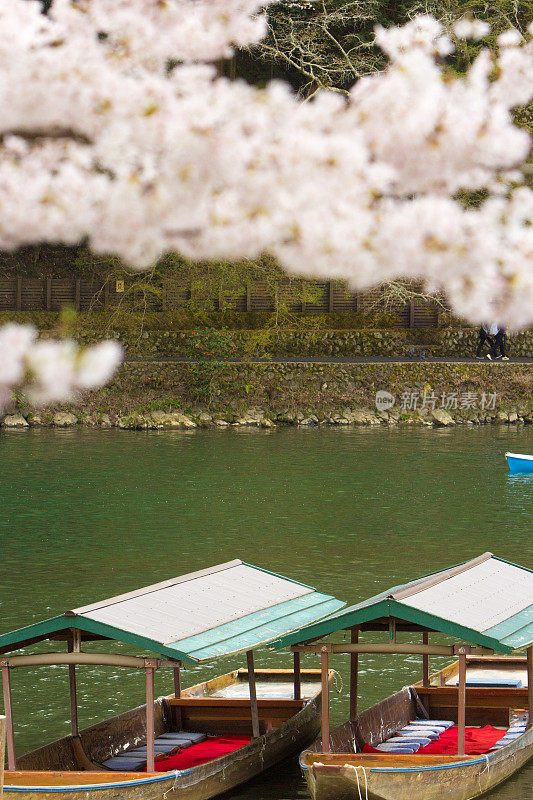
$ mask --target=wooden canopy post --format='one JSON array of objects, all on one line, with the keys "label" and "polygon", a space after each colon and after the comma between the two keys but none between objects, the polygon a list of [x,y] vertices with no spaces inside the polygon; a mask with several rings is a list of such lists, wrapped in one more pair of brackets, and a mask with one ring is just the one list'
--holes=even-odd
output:
[{"label": "wooden canopy post", "polygon": [[254,739],[260,737],[258,710],[256,690],[256,686],[253,651],[252,650],[246,652],[247,658],[247,666],[251,710],[252,726],[252,733]]},{"label": "wooden canopy post", "polygon": [[154,712],[154,666],[151,660],[147,658],[146,675],[146,727],[147,749],[146,772],[155,772],[155,750],[154,741],[155,735]]},{"label": "wooden canopy post", "polygon": [[329,713],[329,682],[328,659],[328,653],[325,648],[321,653],[321,673],[322,695],[322,702],[321,706],[322,714],[322,753],[330,753]]},{"label": "wooden canopy post", "polygon": [[459,669],[458,700],[458,755],[465,756],[465,730],[466,708],[466,654],[464,648],[460,648],[459,657]]},{"label": "wooden canopy post", "polygon": [[[70,704],[71,735],[74,737],[79,735],[78,716],[77,691],[76,680],[76,668],[75,664],[68,664],[69,682]],[[68,652],[80,652],[80,632],[74,629],[72,640],[69,640],[67,646]]]},{"label": "wooden canopy post", "polygon": [[[357,710],[358,674],[358,653],[350,653],[350,697],[349,701],[350,705],[350,711],[349,716],[350,722],[355,722],[357,715]],[[356,645],[359,641],[359,628],[354,626],[351,630],[351,643]]]},{"label": "wooden canopy post", "polygon": [[174,694],[175,698],[181,698],[181,671],[179,666],[173,670],[174,688]]},{"label": "wooden canopy post", "polygon": [[[430,686],[429,673],[429,654],[424,654],[422,659],[423,665],[423,686]],[[423,634],[423,644],[428,646],[429,642],[429,635],[426,630]]]},{"label": "wooden canopy post", "polygon": [[2,666],[2,682],[3,690],[4,712],[6,719],[6,740],[8,769],[11,771],[16,770],[16,760],[14,740],[14,732],[12,708],[11,686],[10,677],[10,668],[5,662]]},{"label": "wooden canopy post", "polygon": [[4,771],[5,751],[6,729],[6,717],[1,715],[0,716],[0,800],[2,800],[4,781]]},{"label": "wooden canopy post", "polygon": [[301,700],[301,676],[300,653],[298,652],[293,652],[294,676],[294,700]]},{"label": "wooden canopy post", "polygon": [[527,648],[527,694],[529,710],[529,720],[527,726],[529,728],[533,727],[533,644]]}]

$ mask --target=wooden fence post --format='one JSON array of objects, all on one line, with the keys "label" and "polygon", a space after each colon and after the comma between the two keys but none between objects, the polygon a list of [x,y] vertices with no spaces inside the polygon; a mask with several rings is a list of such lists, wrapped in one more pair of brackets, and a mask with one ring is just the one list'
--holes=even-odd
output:
[{"label": "wooden fence post", "polygon": [[15,308],[19,312],[22,308],[22,278],[20,275],[16,280]]},{"label": "wooden fence post", "polygon": [[78,312],[81,310],[81,279],[77,278],[75,280],[74,292],[75,296],[75,307]]},{"label": "wooden fence post", "polygon": [[415,301],[416,300],[412,299],[409,304],[409,328],[412,328],[411,329],[415,327]]},{"label": "wooden fence post", "polygon": [[45,310],[50,312],[52,304],[52,280],[50,276],[45,279]]},{"label": "wooden fence post", "polygon": [[0,715],[0,800],[2,800],[3,793],[4,779],[4,769],[5,751],[6,729],[6,717]]},{"label": "wooden fence post", "polygon": [[252,287],[250,282],[248,281],[246,285],[246,312],[251,312],[252,310]]},{"label": "wooden fence post", "polygon": [[328,285],[328,309],[329,313],[333,313],[334,309],[334,282],[329,280]]}]

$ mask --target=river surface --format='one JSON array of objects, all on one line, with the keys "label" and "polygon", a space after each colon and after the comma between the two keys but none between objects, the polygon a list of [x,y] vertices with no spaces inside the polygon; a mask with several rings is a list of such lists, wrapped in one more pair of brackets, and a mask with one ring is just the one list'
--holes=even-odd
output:
[{"label": "river surface", "polygon": [[[504,458],[505,450],[533,453],[533,426],[521,429],[501,427],[465,429],[359,428],[165,432],[58,430],[5,431],[0,434],[0,632],[11,630],[124,591],[235,558],[284,574],[353,603],[388,587],[490,551],[525,566],[533,566],[532,535],[533,477],[509,477]],[[13,671],[16,747],[19,754],[69,732],[66,667]],[[144,677],[126,670],[78,667],[78,688],[81,727],[144,702]],[[361,656],[360,707],[366,707],[421,676],[420,658]],[[288,800],[308,796],[293,759],[231,795],[237,800]],[[491,800],[531,800],[533,794],[532,765],[491,795]],[[243,664],[240,658],[185,671],[184,682],[188,685]],[[255,658],[258,666],[290,665],[290,657],[260,651]],[[347,717],[346,692],[332,697],[332,724]],[[347,656],[336,656],[331,663],[348,685]],[[157,694],[172,692],[167,677],[157,676]],[[319,666],[311,655],[301,665]]]}]

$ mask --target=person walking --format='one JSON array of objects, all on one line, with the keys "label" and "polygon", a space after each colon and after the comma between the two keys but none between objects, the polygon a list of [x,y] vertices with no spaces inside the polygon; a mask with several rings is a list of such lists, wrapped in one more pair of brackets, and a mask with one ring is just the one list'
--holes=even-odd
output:
[{"label": "person walking", "polygon": [[488,357],[492,359],[510,360],[506,354],[506,345],[507,339],[506,330],[503,328],[498,328],[494,336],[491,350]]},{"label": "person walking", "polygon": [[490,352],[493,346],[493,342],[492,338],[490,334],[490,326],[484,322],[478,330],[478,343],[476,353],[476,358],[480,359],[484,357],[482,354],[485,343],[488,343],[489,348],[489,352],[487,356],[490,360],[491,358]]}]

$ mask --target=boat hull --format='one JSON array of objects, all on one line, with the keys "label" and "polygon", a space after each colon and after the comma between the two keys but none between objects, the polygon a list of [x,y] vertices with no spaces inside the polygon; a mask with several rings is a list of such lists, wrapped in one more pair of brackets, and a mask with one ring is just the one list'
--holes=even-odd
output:
[{"label": "boat hull", "polygon": [[[451,719],[457,721],[457,684],[458,666],[456,662],[431,676],[430,687],[419,684],[405,688],[361,713],[353,723],[347,722],[330,732],[331,753],[320,753],[320,741],[315,741],[310,749],[301,754],[300,763],[312,800],[353,800],[360,797],[370,800],[474,800],[508,779],[533,757],[533,727],[502,748],[486,754],[473,756],[373,753],[361,752],[364,743],[376,746],[416,717],[429,715],[433,719]],[[500,681],[502,685],[491,685],[484,689],[474,685],[466,689],[466,707],[467,723],[475,726],[491,724],[503,729],[508,728],[511,710],[527,708],[528,700],[526,659],[522,657],[469,657],[467,661],[467,677],[479,683],[481,677],[488,682]],[[520,679],[521,686],[510,685],[516,677]]]},{"label": "boat hull", "polygon": [[[303,771],[312,800],[352,800],[360,795],[371,800],[461,800],[474,800],[497,786],[509,778],[528,762],[533,755],[533,729],[521,737],[522,742],[509,745],[496,753],[468,758],[458,762],[433,761],[430,757],[418,756],[424,763],[418,766],[409,758],[404,765],[397,763],[393,766],[372,766],[367,759],[348,754],[336,763],[331,763],[329,756],[316,755],[316,761],[306,764],[302,762]],[[399,756],[394,762],[401,761]]]},{"label": "boat hull", "polygon": [[506,458],[508,463],[509,471],[516,473],[533,473],[533,456],[529,456],[517,454],[506,453]]},{"label": "boat hull", "polygon": [[[232,753],[204,764],[186,770],[152,774],[138,773],[88,772],[43,770],[35,769],[5,773],[4,800],[88,800],[161,800],[172,797],[182,800],[205,800],[232,789],[249,780],[280,761],[299,752],[316,737],[320,729],[320,707],[321,693],[317,692],[296,714],[252,741],[247,745]],[[185,692],[195,696],[202,696],[197,686]],[[41,760],[40,750],[25,758],[37,757]],[[273,671],[279,676],[285,671]]]}]

